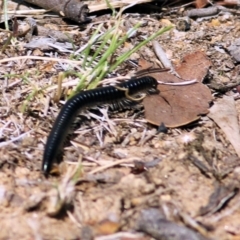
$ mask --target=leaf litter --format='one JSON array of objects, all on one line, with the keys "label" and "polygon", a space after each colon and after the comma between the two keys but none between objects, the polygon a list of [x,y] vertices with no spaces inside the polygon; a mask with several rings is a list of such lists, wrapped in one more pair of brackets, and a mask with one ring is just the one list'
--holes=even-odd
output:
[{"label": "leaf litter", "polygon": [[211,90],[201,83],[206,76],[211,63],[204,53],[200,52],[195,52],[184,57],[184,59],[180,66],[176,67],[176,71],[181,78],[177,77],[170,73],[166,72],[155,73],[149,74],[153,77],[162,82],[169,83],[180,83],[185,80],[196,79],[198,82],[192,84],[180,86],[172,86],[159,84],[158,89],[161,94],[149,96],[143,100],[145,111],[145,116],[148,122],[158,126],[162,123],[167,127],[173,128],[185,125],[197,120],[203,115],[208,113],[209,104],[212,100]]},{"label": "leaf litter", "polygon": [[210,113],[208,115],[222,130],[225,134],[228,140],[230,141],[234,148],[239,158],[240,156],[240,144],[239,146],[240,138],[240,130],[239,126],[238,115],[236,110],[235,103],[233,96],[225,96],[221,99],[220,99],[216,102],[214,104],[210,109]]}]

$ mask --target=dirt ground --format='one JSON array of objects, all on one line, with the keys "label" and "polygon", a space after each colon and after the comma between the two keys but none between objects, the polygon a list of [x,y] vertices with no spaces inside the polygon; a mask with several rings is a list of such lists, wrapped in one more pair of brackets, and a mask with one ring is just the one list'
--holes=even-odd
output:
[{"label": "dirt ground", "polygon": [[[71,138],[71,144],[65,148],[63,160],[52,176],[45,178],[41,172],[42,157],[46,139],[61,106],[53,101],[54,90],[46,91],[42,88],[47,85],[56,85],[59,72],[64,71],[64,64],[43,60],[21,59],[0,63],[1,94],[0,101],[0,217],[0,239],[67,239],[102,239],[145,239],[211,239],[232,240],[240,239],[240,195],[239,190],[240,174],[240,161],[235,149],[222,129],[206,114],[198,120],[181,127],[169,128],[167,133],[158,132],[157,127],[145,121],[143,107],[131,110],[106,113],[106,108],[81,112],[83,119],[80,128],[75,131],[77,137]],[[184,20],[181,9],[169,9],[159,13],[136,13],[137,9],[123,15],[127,29],[138,21],[143,20],[145,24],[139,29],[137,34],[120,51],[125,51],[163,26],[175,24],[172,30],[157,38],[159,42],[174,66],[180,64],[184,56],[199,51],[204,52],[212,64],[204,79],[203,83],[211,89],[213,100],[211,105],[224,96],[235,96],[234,107],[237,112],[238,120],[240,115],[240,103],[237,98],[238,90],[232,87],[223,92],[216,90],[216,86],[225,86],[238,81],[239,69],[237,55],[238,49],[231,51],[227,48],[239,38],[239,16],[237,11],[224,11],[210,17],[188,19],[191,27],[188,31],[178,30],[179,22]],[[72,23],[68,25],[60,19],[43,18],[38,21],[60,31],[65,30],[75,35],[75,44],[79,47],[88,39],[94,25],[109,21],[111,15],[107,12],[98,16],[94,16],[91,23],[83,25],[80,29]],[[30,40],[23,37],[17,37],[0,54],[0,59],[29,55],[34,56],[52,56],[69,59],[71,54],[52,50],[32,49],[24,45]],[[144,59],[152,63],[157,59],[150,43],[131,56],[132,60]],[[2,49],[8,37],[7,32],[0,31],[0,45]],[[75,80],[76,75],[64,78],[65,82]],[[122,68],[121,74],[126,73],[127,63]],[[22,110],[23,106],[28,107],[24,114]],[[240,129],[232,128],[233,132]],[[138,70],[130,68],[132,72]]]}]

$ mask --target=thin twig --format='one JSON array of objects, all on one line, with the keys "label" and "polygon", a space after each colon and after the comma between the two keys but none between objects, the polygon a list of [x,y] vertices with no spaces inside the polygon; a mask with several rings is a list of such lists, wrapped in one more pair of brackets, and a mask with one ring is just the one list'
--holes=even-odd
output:
[{"label": "thin twig", "polygon": [[0,148],[3,147],[4,147],[14,142],[19,140],[25,136],[26,135],[32,132],[34,130],[31,130],[18,136],[8,141],[7,141],[0,143]]},{"label": "thin twig", "polygon": [[103,171],[111,167],[124,163],[134,162],[136,160],[140,160],[135,157],[132,157],[132,158],[117,160],[119,161],[115,161],[103,166],[101,166],[89,172],[89,174],[95,174],[95,173]]},{"label": "thin twig", "polygon": [[194,79],[194,80],[185,81],[181,82],[173,83],[168,83],[160,81],[158,81],[158,83],[164,85],[179,86],[192,85],[190,84],[198,83],[198,81]]},{"label": "thin twig", "polygon": [[18,56],[20,57],[15,57],[7,58],[0,60],[0,63],[3,63],[13,61],[29,59],[38,60],[49,61],[62,62],[74,64],[79,65],[83,64],[82,63],[82,61],[71,60],[58,58],[43,57],[37,56]]}]

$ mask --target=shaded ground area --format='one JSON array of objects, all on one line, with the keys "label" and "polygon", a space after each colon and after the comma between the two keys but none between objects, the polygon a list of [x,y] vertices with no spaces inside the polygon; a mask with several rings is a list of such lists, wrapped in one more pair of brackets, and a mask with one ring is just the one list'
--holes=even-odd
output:
[{"label": "shaded ground area", "polygon": [[[167,133],[158,133],[157,128],[144,120],[144,112],[142,107],[130,110],[106,113],[105,109],[81,112],[82,117],[81,126],[76,132],[76,137],[71,139],[71,144],[65,148],[63,161],[55,172],[56,176],[46,178],[40,173],[44,144],[60,106],[52,101],[54,91],[44,91],[41,87],[47,84],[56,85],[58,73],[63,70],[63,66],[54,62],[21,59],[0,64],[0,69],[2,82],[0,102],[1,119],[0,124],[1,133],[0,152],[0,214],[1,224],[0,239],[152,239],[226,239],[240,239],[239,184],[240,160],[223,131],[208,116],[204,116],[197,121],[183,127],[169,129]],[[204,83],[216,86],[224,86],[238,80],[239,68],[237,61],[227,49],[239,36],[238,16],[225,12],[209,18],[190,20],[191,26],[189,31],[181,31],[174,28],[157,39],[174,65],[179,64],[185,55],[198,51],[204,51],[213,64],[205,78]],[[121,51],[125,51],[133,46],[139,41],[157,30],[162,26],[172,23],[176,26],[181,18],[181,13],[164,13],[162,17],[153,15],[124,14],[126,31],[129,24],[142,20],[146,23],[139,30],[137,36],[128,41]],[[24,45],[28,41],[21,37],[1,54],[1,59],[16,56],[26,55],[28,50]],[[142,58],[151,63],[157,63],[151,43],[132,56],[132,61]],[[81,37],[85,34],[91,34],[91,24],[86,26],[85,32],[80,32],[74,28],[68,28],[69,32],[75,34],[77,44],[82,42]],[[57,54],[62,58],[69,58],[68,53],[58,53],[53,50],[44,51],[33,49],[31,55]],[[110,16],[107,14],[93,19],[93,23],[107,22]],[[223,95],[213,90],[213,103]],[[233,87],[225,94],[232,97],[237,91]],[[7,37],[5,32],[1,32],[1,47]],[[239,99],[234,102],[239,116],[240,110]],[[29,100],[25,101],[36,89],[37,95]],[[23,114],[21,110],[23,106],[29,106],[29,110]],[[73,81],[75,77],[64,78],[64,82]],[[127,73],[127,63],[121,70]],[[130,68],[130,73],[138,70]]]}]

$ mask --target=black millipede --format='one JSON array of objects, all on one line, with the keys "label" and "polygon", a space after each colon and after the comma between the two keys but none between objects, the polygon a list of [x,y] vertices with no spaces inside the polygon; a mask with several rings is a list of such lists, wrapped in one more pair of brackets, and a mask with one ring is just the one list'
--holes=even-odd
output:
[{"label": "black millipede", "polygon": [[125,99],[135,101],[142,100],[132,97],[140,93],[153,90],[157,91],[157,80],[149,76],[144,77],[132,79],[126,82],[121,83],[115,86],[111,86],[98,88],[91,90],[83,91],[77,94],[68,100],[62,108],[56,119],[49,135],[46,143],[43,157],[42,168],[43,173],[47,176],[50,171],[53,163],[62,149],[65,141],[70,129],[74,121],[78,114],[83,108],[106,103],[114,104]]}]

